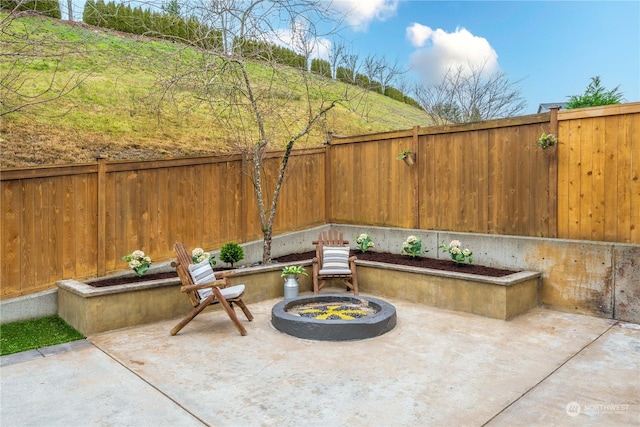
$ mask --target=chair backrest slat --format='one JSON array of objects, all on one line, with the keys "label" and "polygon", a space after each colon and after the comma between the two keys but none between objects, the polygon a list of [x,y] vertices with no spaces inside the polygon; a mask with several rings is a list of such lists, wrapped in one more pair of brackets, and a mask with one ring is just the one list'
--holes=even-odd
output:
[{"label": "chair backrest slat", "polygon": [[344,246],[349,244],[349,241],[343,239],[343,233],[336,230],[329,230],[318,233],[318,240],[313,242],[316,246],[316,256],[319,261],[319,265],[322,266],[323,264],[323,246]]},{"label": "chair backrest slat", "polygon": [[[176,267],[179,276],[183,286],[192,286],[194,283],[188,267],[192,260],[190,255],[185,245],[176,241],[174,246],[174,250],[177,258]],[[197,291],[188,291],[187,294],[194,308],[200,304],[200,297]]]}]

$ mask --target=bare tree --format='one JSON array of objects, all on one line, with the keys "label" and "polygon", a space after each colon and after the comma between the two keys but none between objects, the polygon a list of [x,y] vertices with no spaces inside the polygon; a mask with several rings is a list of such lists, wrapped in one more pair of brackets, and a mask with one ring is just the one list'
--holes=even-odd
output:
[{"label": "bare tree", "polygon": [[[341,93],[328,89],[331,82],[302,70],[279,65],[273,55],[271,42],[285,39],[282,28],[289,28],[292,22],[296,28],[304,28],[304,41],[309,46],[318,36],[317,23],[331,20],[331,10],[326,8],[327,4],[310,0],[283,0],[277,1],[255,0],[240,2],[224,0],[210,3],[199,3],[196,10],[199,21],[215,15],[217,29],[222,28],[225,35],[224,49],[220,51],[200,49],[197,56],[186,52],[176,63],[176,72],[170,76],[159,76],[157,82],[158,94],[163,101],[174,102],[180,96],[179,104],[196,103],[210,107],[210,119],[226,129],[228,142],[236,146],[249,160],[250,168],[246,172],[252,181],[263,235],[263,263],[270,263],[272,234],[280,193],[284,180],[291,152],[297,141],[321,127],[327,113],[341,103],[347,103],[354,89],[345,84]],[[277,141],[286,141],[277,176],[272,182],[265,173],[263,160],[268,148],[275,146]],[[196,93],[196,97],[189,100],[184,98],[184,87]],[[268,188],[273,189],[271,194],[266,193]]]},{"label": "bare tree", "polygon": [[[70,57],[86,55],[85,40],[63,42],[53,42],[39,34],[40,24],[49,19],[38,15],[20,13],[17,8],[0,17],[0,117],[10,114],[25,111],[37,105],[53,101],[65,96],[75,89],[90,75],[90,71],[61,72],[61,64]],[[29,25],[23,25],[20,20],[30,20]]]},{"label": "bare tree", "polygon": [[329,62],[331,69],[331,75],[334,80],[337,75],[337,69],[343,61],[346,53],[346,47],[344,43],[341,42],[337,43],[333,43],[329,55]]},{"label": "bare tree", "polygon": [[379,84],[381,92],[384,94],[387,87],[397,78],[404,73],[404,72],[400,66],[397,59],[391,64],[384,56],[372,55],[368,55],[364,60],[363,67],[366,75],[372,84]]},{"label": "bare tree", "polygon": [[518,114],[524,110],[526,103],[515,85],[520,81],[512,82],[504,72],[500,71],[492,73],[485,72],[484,65],[450,68],[439,83],[432,86],[416,86],[414,93],[415,99],[436,124],[461,123],[466,123],[513,116]]}]

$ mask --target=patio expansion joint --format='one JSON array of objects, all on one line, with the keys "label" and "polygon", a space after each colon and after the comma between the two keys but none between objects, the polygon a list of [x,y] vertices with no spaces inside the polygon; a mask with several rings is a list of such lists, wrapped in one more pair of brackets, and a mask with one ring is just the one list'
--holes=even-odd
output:
[{"label": "patio expansion joint", "polygon": [[211,425],[195,414],[179,402],[174,399],[163,391],[140,375],[136,372],[132,370],[128,367],[121,361],[104,350],[97,344],[94,342],[91,343],[100,351],[115,362],[121,366],[126,370],[130,372],[152,388],[171,401],[176,405],[182,409],[187,413],[202,423],[202,425],[209,426]]},{"label": "patio expansion joint", "polygon": [[613,323],[601,333],[592,340],[588,342],[581,348],[549,373],[539,381],[524,392],[510,403],[495,414],[489,419],[481,425],[482,427],[486,426],[508,409],[530,393],[567,364],[579,355],[585,350],[597,341],[614,327],[619,325],[624,322],[617,321]]}]

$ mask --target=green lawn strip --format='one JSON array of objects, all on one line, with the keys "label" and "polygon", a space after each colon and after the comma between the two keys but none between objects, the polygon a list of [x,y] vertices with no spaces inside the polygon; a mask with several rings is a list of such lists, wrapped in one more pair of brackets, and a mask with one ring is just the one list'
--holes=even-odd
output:
[{"label": "green lawn strip", "polygon": [[82,334],[69,325],[62,319],[58,315],[30,320],[9,323],[0,325],[0,355],[6,355],[68,342],[85,338]]}]

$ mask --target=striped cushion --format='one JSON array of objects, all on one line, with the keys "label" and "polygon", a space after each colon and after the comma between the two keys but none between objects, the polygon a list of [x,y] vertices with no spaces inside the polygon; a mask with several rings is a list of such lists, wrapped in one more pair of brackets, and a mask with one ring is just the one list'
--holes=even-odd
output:
[{"label": "striped cushion", "polygon": [[323,249],[323,265],[319,272],[322,275],[342,275],[351,274],[349,267],[349,246],[339,247],[324,246]]},{"label": "striped cushion", "polygon": [[[216,280],[215,275],[211,266],[208,260],[206,260],[196,264],[189,264],[189,272],[195,285],[212,282]],[[212,294],[211,288],[204,288],[197,291],[199,295],[201,300],[208,297]]]}]

